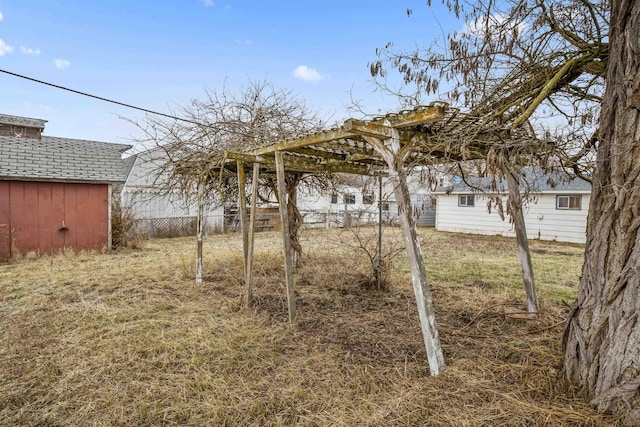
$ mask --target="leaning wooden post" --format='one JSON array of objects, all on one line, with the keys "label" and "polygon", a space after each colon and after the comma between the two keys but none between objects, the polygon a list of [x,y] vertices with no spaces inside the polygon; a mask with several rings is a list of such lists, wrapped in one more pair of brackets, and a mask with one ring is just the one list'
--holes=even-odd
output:
[{"label": "leaning wooden post", "polygon": [[412,282],[417,305],[420,322],[431,374],[437,376],[445,364],[437,328],[430,289],[428,285],[425,266],[415,223],[413,217],[409,193],[406,182],[405,172],[400,167],[400,170],[390,170],[390,179],[394,187],[394,192],[398,208],[399,218],[405,241],[412,278]]},{"label": "leaning wooden post", "polygon": [[296,304],[294,290],[293,267],[293,261],[289,223],[287,192],[285,178],[285,173],[283,161],[283,155],[278,150],[275,154],[276,165],[277,185],[278,197],[283,237],[283,249],[284,253],[285,275],[287,293],[289,320],[292,325],[295,324],[296,314]]},{"label": "leaning wooden post", "polygon": [[246,282],[247,274],[247,266],[248,244],[247,216],[246,207],[246,181],[244,163],[238,160],[237,164],[238,186],[239,193],[238,196],[238,208],[240,215],[240,228],[242,236],[243,252],[243,273]]},{"label": "leaning wooden post", "polygon": [[377,289],[381,290],[382,286],[381,282],[382,268],[382,202],[382,194],[383,196],[382,187],[382,173],[378,178],[379,182],[378,207],[378,231],[377,254],[376,279],[377,283]]},{"label": "leaning wooden post", "polygon": [[437,328],[430,289],[428,285],[425,265],[418,237],[416,226],[413,217],[409,193],[406,181],[406,173],[403,165],[404,161],[404,156],[408,155],[409,150],[400,147],[398,130],[391,128],[392,137],[388,140],[390,147],[386,146],[380,139],[367,136],[362,136],[372,147],[382,155],[389,167],[389,178],[393,186],[398,208],[399,218],[405,241],[411,274],[414,293],[416,300],[421,328],[428,360],[431,375],[438,375],[445,365],[444,358]]},{"label": "leaning wooden post", "polygon": [[196,263],[196,276],[195,280],[197,284],[201,284],[203,281],[202,275],[203,259],[203,209],[204,190],[203,188],[204,184],[200,183],[198,184],[197,203],[197,218],[196,222],[197,226],[197,240]]},{"label": "leaning wooden post", "polygon": [[525,222],[522,207],[522,202],[519,190],[519,181],[510,170],[505,172],[509,194],[508,199],[509,213],[512,218],[516,235],[519,255],[527,299],[528,313],[538,313],[538,304],[532,264],[531,259]]},{"label": "leaning wooden post", "polygon": [[253,298],[252,294],[253,282],[253,264],[254,244],[255,224],[257,205],[259,172],[260,164],[255,162],[253,165],[252,187],[251,208],[249,223],[248,248],[248,255],[246,265],[246,279],[245,283],[246,291],[246,301],[247,305],[251,305]]}]

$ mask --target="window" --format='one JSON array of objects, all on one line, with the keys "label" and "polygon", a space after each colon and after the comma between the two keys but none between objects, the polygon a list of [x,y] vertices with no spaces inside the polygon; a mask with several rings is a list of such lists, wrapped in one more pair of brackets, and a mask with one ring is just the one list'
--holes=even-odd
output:
[{"label": "window", "polygon": [[473,207],[475,204],[475,195],[459,195],[458,204],[459,206],[466,207]]},{"label": "window", "polygon": [[387,212],[389,211],[390,206],[388,202],[382,202],[381,205],[381,210]]},{"label": "window", "polygon": [[335,193],[333,193],[331,197],[331,204],[337,204],[338,202],[338,195]]},{"label": "window", "polygon": [[374,200],[374,194],[370,192],[368,193],[363,193],[363,204],[373,204]]},{"label": "window", "polygon": [[581,201],[582,195],[558,195],[556,198],[556,209],[561,210],[581,210]]},{"label": "window", "polygon": [[356,198],[355,194],[344,194],[343,199],[344,204],[355,204],[356,202]]}]

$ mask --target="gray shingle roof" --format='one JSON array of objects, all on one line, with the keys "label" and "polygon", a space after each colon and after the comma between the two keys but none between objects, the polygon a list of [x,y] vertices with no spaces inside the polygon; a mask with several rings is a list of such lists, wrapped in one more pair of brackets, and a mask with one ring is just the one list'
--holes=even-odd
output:
[{"label": "gray shingle roof", "polygon": [[0,136],[0,179],[44,180],[49,181],[116,182],[123,182],[126,177],[121,153],[131,148],[129,145],[44,136],[40,139],[21,138]]},{"label": "gray shingle roof", "polygon": [[[557,192],[570,192],[585,193],[591,191],[591,184],[583,179],[577,178],[570,178],[565,174],[558,172],[553,172],[545,173],[540,169],[531,167],[523,168],[523,177],[520,183],[520,189],[535,193],[548,192],[556,193]],[[491,181],[492,177],[474,178],[473,177],[466,180],[474,189],[461,180],[447,187],[438,188],[434,193],[447,193],[474,192],[480,189],[487,192],[491,192],[492,188]],[[505,194],[508,190],[506,180],[497,182],[497,192]]]},{"label": "gray shingle roof", "polygon": [[139,155],[135,154],[125,158],[123,161],[124,164],[125,180],[127,179],[133,167],[138,156]]},{"label": "gray shingle roof", "polygon": [[33,118],[15,116],[4,114],[0,114],[0,123],[5,124],[21,126],[32,127],[43,129],[47,121],[45,120]]}]

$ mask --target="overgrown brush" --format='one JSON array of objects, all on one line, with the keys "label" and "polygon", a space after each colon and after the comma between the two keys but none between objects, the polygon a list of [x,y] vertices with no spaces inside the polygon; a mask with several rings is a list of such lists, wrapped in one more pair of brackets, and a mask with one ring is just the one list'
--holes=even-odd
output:
[{"label": "overgrown brush", "polygon": [[124,248],[139,249],[143,237],[137,227],[137,221],[131,208],[123,205],[119,197],[114,195],[112,199],[111,208],[111,222],[112,244],[113,249]]}]

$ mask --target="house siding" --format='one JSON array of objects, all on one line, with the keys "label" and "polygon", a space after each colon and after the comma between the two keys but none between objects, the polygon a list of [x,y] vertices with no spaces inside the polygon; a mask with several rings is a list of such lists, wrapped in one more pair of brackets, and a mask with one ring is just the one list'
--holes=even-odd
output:
[{"label": "house siding", "polygon": [[[591,194],[569,193],[536,194],[523,208],[528,237],[532,239],[551,240],[575,243],[586,243],[586,222]],[[443,231],[490,235],[516,236],[505,211],[505,219],[503,222],[495,209],[488,213],[488,198],[479,194],[475,195],[475,207],[464,207],[458,206],[458,194],[439,194],[437,198],[436,211],[436,229]],[[558,194],[574,194],[582,196],[582,210],[556,210],[556,198]],[[506,208],[506,197],[502,197],[503,204]]]},{"label": "house siding", "polygon": [[82,249],[92,249],[108,247],[109,239],[109,209],[108,205],[109,191],[109,184],[95,184],[13,181],[0,181],[0,260],[6,260],[14,256],[21,255],[31,252],[38,254],[49,253],[67,248]]},{"label": "house siding", "polygon": [[[163,184],[169,178],[164,172],[167,159],[165,152],[157,149],[138,154],[134,161],[129,174],[120,194],[122,205],[130,208],[134,217],[139,221],[140,231],[150,236],[163,235],[163,231],[156,229],[163,220],[170,229],[176,224],[186,221],[187,225],[194,222],[197,216],[197,203],[193,200],[188,203],[180,193],[163,193]],[[222,229],[224,222],[224,209],[220,207],[210,207],[204,212],[205,230],[209,232]]]}]

